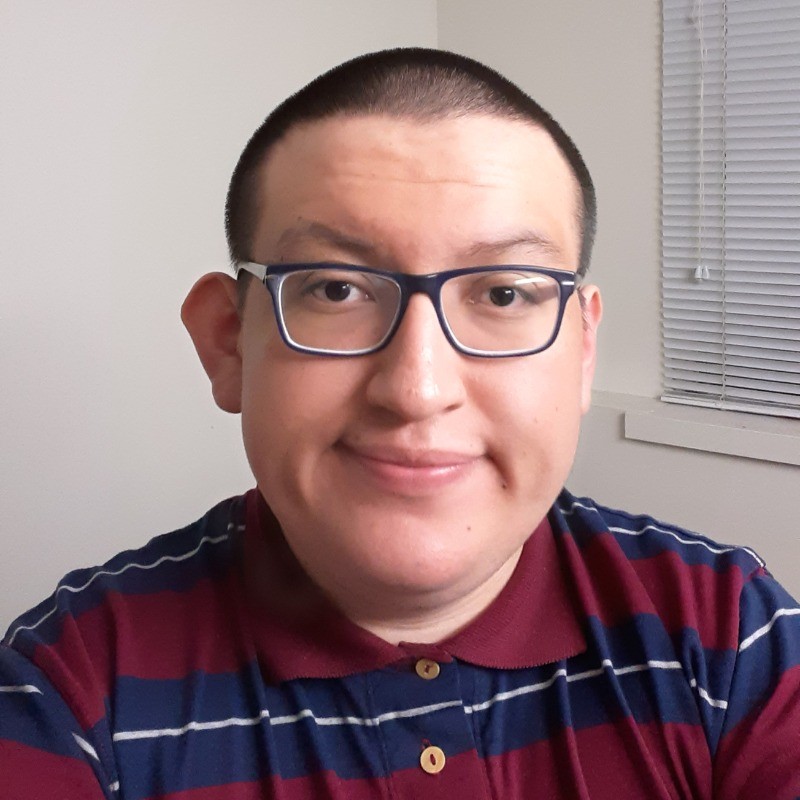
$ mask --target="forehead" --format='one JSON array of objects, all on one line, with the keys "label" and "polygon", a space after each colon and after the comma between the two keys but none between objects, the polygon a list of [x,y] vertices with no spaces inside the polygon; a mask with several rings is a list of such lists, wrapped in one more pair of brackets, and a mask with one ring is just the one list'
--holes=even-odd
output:
[{"label": "forehead", "polygon": [[526,230],[546,248],[561,254],[564,268],[576,267],[579,247],[580,194],[578,184],[563,154],[544,129],[529,123],[481,115],[422,122],[375,115],[351,117],[336,117],[297,126],[276,143],[262,166],[259,177],[259,218],[254,242],[257,258],[278,258],[279,242],[324,226],[370,240],[389,251],[401,242],[407,256],[416,248],[429,253],[468,249],[481,241],[510,241]]}]

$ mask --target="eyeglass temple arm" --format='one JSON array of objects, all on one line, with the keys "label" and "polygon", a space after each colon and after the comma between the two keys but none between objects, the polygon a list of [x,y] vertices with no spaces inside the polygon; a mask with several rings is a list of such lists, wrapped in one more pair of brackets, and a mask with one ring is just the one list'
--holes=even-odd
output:
[{"label": "eyeglass temple arm", "polygon": [[235,265],[237,272],[237,276],[242,270],[254,276],[263,282],[266,277],[266,273],[267,269],[265,265],[252,262],[239,262]]}]

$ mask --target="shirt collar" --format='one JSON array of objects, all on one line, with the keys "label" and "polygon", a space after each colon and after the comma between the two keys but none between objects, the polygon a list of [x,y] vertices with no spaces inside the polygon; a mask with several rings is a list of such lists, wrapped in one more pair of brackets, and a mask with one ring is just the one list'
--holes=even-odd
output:
[{"label": "shirt collar", "polygon": [[552,662],[578,654],[587,648],[574,597],[551,525],[545,517],[525,543],[515,571],[496,599],[469,626],[438,644],[388,643],[350,621],[327,599],[306,574],[287,545],[276,519],[256,488],[246,495],[246,522],[239,596],[263,671],[275,682],[300,678],[333,678],[377,669],[425,656],[442,662],[455,658],[482,667],[509,669],[530,667]]}]

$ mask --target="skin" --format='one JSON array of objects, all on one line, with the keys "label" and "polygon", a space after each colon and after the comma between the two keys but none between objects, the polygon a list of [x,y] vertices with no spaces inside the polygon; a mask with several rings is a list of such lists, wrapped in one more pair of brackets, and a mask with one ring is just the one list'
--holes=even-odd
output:
[{"label": "skin", "polygon": [[[569,300],[559,337],[547,351],[528,357],[485,359],[461,355],[446,342],[429,299],[416,294],[392,343],[379,353],[353,358],[327,358],[292,352],[280,339],[266,288],[252,280],[240,317],[235,282],[228,276],[216,272],[200,279],[184,303],[183,316],[222,409],[241,414],[245,448],[260,489],[281,524],[288,543],[310,576],[351,619],[389,641],[437,641],[465,626],[491,602],[510,578],[524,543],[557,497],[573,462],[581,418],[589,406],[601,302],[596,287],[583,287],[583,315],[577,294]],[[424,123],[378,116],[328,119],[295,127],[273,149],[261,172],[261,217],[251,250],[254,261],[340,261],[412,273],[425,273],[465,266],[519,263],[574,270],[579,258],[578,186],[565,160],[545,131],[526,123],[478,115]]]}]

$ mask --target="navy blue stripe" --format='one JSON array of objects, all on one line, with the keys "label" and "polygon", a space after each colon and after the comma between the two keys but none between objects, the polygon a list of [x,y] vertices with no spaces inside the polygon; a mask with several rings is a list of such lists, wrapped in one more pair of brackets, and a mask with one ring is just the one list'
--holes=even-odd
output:
[{"label": "navy blue stripe", "polygon": [[[0,685],[7,686],[31,685],[37,687],[42,693],[0,692],[0,740],[7,739],[54,754],[82,759],[82,752],[76,743],[72,732],[81,734],[81,730],[59,695],[38,669],[18,653],[0,644]],[[51,731],[59,731],[59,736],[53,736]]]},{"label": "navy blue stripe", "polygon": [[[786,670],[800,665],[800,614],[778,617],[769,630],[738,655],[731,689],[729,710],[725,722],[724,733],[728,732],[745,717],[765,701]],[[767,576],[760,576],[743,587],[741,602],[741,639],[745,640],[770,622],[778,609],[797,609],[798,605],[784,589]],[[767,664],[772,669],[764,669]]]}]

